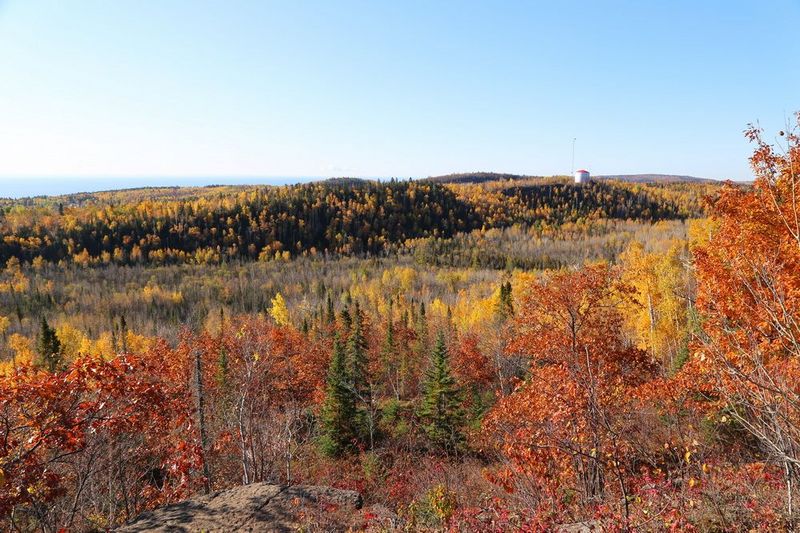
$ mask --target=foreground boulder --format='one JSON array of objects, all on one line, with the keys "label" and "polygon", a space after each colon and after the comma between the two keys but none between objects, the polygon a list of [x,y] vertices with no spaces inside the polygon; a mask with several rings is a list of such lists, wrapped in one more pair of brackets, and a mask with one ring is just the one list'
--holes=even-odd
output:
[{"label": "foreground boulder", "polygon": [[163,507],[144,513],[116,531],[128,533],[148,531],[165,532],[271,531],[278,532],[291,532],[303,527],[311,527],[328,531],[343,531],[361,520],[362,497],[358,492],[319,486],[283,486],[264,483],[255,483],[210,494]]}]

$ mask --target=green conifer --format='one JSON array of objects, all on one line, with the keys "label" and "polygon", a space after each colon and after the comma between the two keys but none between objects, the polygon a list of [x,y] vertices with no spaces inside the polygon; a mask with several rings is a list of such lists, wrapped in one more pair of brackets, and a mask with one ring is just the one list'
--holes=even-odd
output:
[{"label": "green conifer", "polygon": [[352,317],[347,307],[345,307],[340,313],[341,328],[346,331],[350,330],[352,326]]},{"label": "green conifer", "polygon": [[497,317],[500,321],[504,321],[514,315],[512,288],[510,281],[508,281],[501,283],[500,290],[499,300],[497,303],[496,313]]},{"label": "green conifer", "polygon": [[63,362],[63,357],[61,344],[54,329],[50,327],[46,319],[42,316],[39,336],[37,340],[37,356],[35,362],[37,366],[44,368],[51,372],[55,372],[61,369]]},{"label": "green conifer", "polygon": [[422,428],[426,436],[435,447],[450,452],[459,452],[463,447],[465,439],[462,430],[464,423],[465,415],[462,405],[461,392],[455,381],[450,368],[448,351],[446,347],[443,333],[439,331],[435,345],[430,355],[430,361],[422,388],[423,392],[422,403],[418,413],[422,422]]},{"label": "green conifer", "polygon": [[323,453],[330,456],[336,456],[340,455],[352,447],[356,435],[355,424],[355,398],[350,383],[351,379],[347,369],[347,363],[341,342],[337,334],[334,341],[333,352],[326,382],[325,397],[321,413],[321,430],[320,447]]},{"label": "green conifer", "polygon": [[329,293],[328,291],[326,299],[326,311],[325,320],[327,324],[332,324],[335,319],[334,306],[330,291]]},{"label": "green conifer", "polygon": [[352,316],[353,324],[348,341],[346,353],[349,366],[352,390],[355,396],[356,404],[356,424],[359,438],[372,449],[374,445],[377,415],[373,401],[372,384],[369,369],[368,346],[363,330],[363,317],[357,302]]},{"label": "green conifer", "polygon": [[352,319],[352,327],[350,335],[348,339],[346,353],[352,387],[359,403],[368,403],[370,399],[370,388],[368,372],[368,364],[367,345],[362,328],[362,319],[359,307],[356,304]]}]

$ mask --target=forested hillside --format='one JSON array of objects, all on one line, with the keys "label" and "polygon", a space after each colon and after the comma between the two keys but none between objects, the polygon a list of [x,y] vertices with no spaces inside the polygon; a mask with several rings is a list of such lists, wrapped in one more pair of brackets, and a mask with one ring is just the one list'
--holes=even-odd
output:
[{"label": "forested hillside", "polygon": [[609,219],[653,222],[701,216],[703,209],[703,195],[714,192],[716,185],[634,185],[623,183],[592,183],[579,187],[556,178],[543,182],[517,181],[445,186],[433,182],[399,181],[384,182],[339,180],[283,187],[143,190],[25,201],[5,201],[0,214],[0,262],[4,263],[13,257],[21,261],[72,262],[80,264],[134,264],[215,263],[231,259],[265,260],[302,255],[376,255],[409,239],[429,237],[444,238],[475,229],[503,228],[518,224],[537,226]]},{"label": "forested hillside", "polygon": [[[104,530],[128,522],[145,510],[217,490],[255,483],[325,485],[361,492],[368,510],[348,521],[373,530],[550,531],[559,523],[614,530],[791,530],[798,522],[800,426],[800,276],[797,177],[800,173],[800,138],[790,133],[788,153],[778,153],[753,129],[755,183],[747,187],[701,183],[646,184],[606,181],[577,187],[561,177],[468,182],[339,180],[294,186],[132,190],[4,202],[0,291],[0,528],[19,531]],[[336,508],[295,518],[308,530],[325,530]]]}]

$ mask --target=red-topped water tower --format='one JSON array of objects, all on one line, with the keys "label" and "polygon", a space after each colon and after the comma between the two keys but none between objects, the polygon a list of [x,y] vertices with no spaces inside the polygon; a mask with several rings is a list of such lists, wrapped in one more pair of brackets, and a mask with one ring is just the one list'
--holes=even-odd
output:
[{"label": "red-topped water tower", "polygon": [[574,178],[574,184],[584,184],[590,181],[590,172],[584,169],[579,170],[575,171]]}]

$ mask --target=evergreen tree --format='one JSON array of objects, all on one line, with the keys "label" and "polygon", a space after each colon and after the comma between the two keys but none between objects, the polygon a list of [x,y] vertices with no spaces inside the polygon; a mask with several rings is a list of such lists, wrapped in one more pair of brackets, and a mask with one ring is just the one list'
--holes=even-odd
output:
[{"label": "evergreen tree", "polygon": [[334,342],[332,358],[328,371],[325,393],[325,397],[321,413],[321,432],[320,445],[321,449],[326,455],[335,456],[340,455],[351,447],[356,436],[355,425],[355,398],[351,386],[344,350],[337,333]]},{"label": "evergreen tree", "polygon": [[352,318],[352,327],[346,350],[347,363],[350,376],[350,385],[355,398],[356,406],[356,423],[359,437],[368,441],[371,448],[374,443],[375,417],[372,399],[372,390],[369,372],[368,347],[363,331],[363,320],[359,306],[356,303]]},{"label": "evergreen tree", "polygon": [[513,316],[514,314],[513,300],[512,291],[512,286],[510,280],[505,283],[504,299],[503,300],[504,307],[508,316]]},{"label": "evergreen tree", "polygon": [[328,291],[326,301],[326,311],[325,320],[327,324],[332,324],[335,319],[334,307],[333,302],[330,291]]},{"label": "evergreen tree", "polygon": [[361,312],[357,304],[352,317],[352,327],[347,346],[347,359],[354,392],[362,399],[366,399],[369,394],[368,359],[367,354],[367,343],[363,331]]},{"label": "evergreen tree", "polygon": [[462,430],[464,424],[465,414],[462,407],[462,399],[460,390],[455,381],[450,368],[448,351],[446,347],[443,333],[440,331],[437,337],[436,343],[431,353],[429,365],[422,388],[423,392],[422,403],[418,413],[422,421],[422,428],[425,434],[435,447],[448,451],[457,452],[463,448],[464,442],[464,436]]},{"label": "evergreen tree", "polygon": [[121,315],[120,320],[120,327],[119,325],[120,332],[120,336],[122,344],[122,353],[128,353],[127,336],[127,323],[124,315]]},{"label": "evergreen tree", "polygon": [[499,300],[497,303],[496,313],[499,320],[504,321],[514,314],[512,291],[512,287],[510,281],[501,283],[500,288]]},{"label": "evergreen tree", "polygon": [[340,318],[341,326],[345,331],[349,331],[352,326],[352,318],[348,309],[345,307],[340,313]]},{"label": "evergreen tree", "polygon": [[62,360],[63,355],[60,341],[54,329],[50,327],[46,319],[42,316],[39,336],[37,340],[37,357],[35,363],[38,366],[46,369],[51,372],[54,372],[61,369],[63,361]]}]

